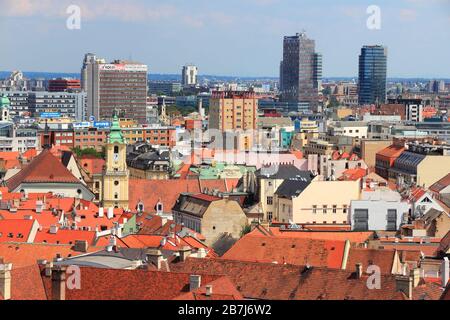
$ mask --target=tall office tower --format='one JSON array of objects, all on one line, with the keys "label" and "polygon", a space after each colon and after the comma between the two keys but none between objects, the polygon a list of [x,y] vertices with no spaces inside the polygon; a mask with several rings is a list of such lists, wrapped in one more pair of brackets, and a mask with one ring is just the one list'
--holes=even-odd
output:
[{"label": "tall office tower", "polygon": [[233,130],[257,130],[258,105],[258,100],[254,92],[240,92],[222,91],[212,92],[210,100],[209,110],[209,128],[222,131]]},{"label": "tall office tower", "polygon": [[387,66],[387,48],[379,45],[373,46],[365,46],[361,49],[361,53],[359,57],[359,78],[358,89],[359,103],[360,105],[375,104],[383,104],[386,100],[386,88]]},{"label": "tall office tower", "polygon": [[290,107],[291,111],[300,111],[312,108],[317,105],[318,97],[318,88],[320,84],[322,73],[322,56],[315,52],[315,41],[307,37],[305,33],[298,33],[294,36],[288,36],[284,37],[283,52],[283,58],[280,68],[281,101],[290,103]]},{"label": "tall office tower", "polygon": [[88,70],[89,66],[95,64],[97,61],[96,55],[92,53],[87,53],[84,58],[83,65],[81,71],[81,90],[83,91],[87,91],[88,83],[87,84],[88,78],[87,80]]},{"label": "tall office tower", "polygon": [[105,63],[103,59],[96,59],[91,56],[82,72],[86,69],[84,76],[83,85],[86,89],[87,95],[87,115],[96,119],[103,119],[107,120],[112,119],[115,111],[122,117],[130,118],[136,120],[141,124],[146,122],[147,77],[148,70],[147,66],[139,63],[127,61],[116,60],[109,64]]},{"label": "tall office tower", "polygon": [[185,86],[193,86],[197,85],[198,81],[198,69],[196,66],[192,65],[184,65],[182,71],[182,85]]}]

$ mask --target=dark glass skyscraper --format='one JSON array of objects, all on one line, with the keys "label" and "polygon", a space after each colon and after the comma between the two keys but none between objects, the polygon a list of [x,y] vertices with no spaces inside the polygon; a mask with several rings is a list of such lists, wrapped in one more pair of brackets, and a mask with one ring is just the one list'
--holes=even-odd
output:
[{"label": "dark glass skyscraper", "polygon": [[375,46],[365,46],[361,49],[361,53],[359,57],[359,80],[358,87],[359,105],[385,103],[386,99],[386,88],[387,66],[387,48],[382,46],[377,45]]},{"label": "dark glass skyscraper", "polygon": [[315,41],[308,38],[305,33],[298,33],[294,36],[288,36],[284,37],[283,52],[283,59],[280,66],[280,81],[281,97],[283,102],[287,102],[293,106],[297,106],[295,111],[300,111],[303,109],[308,109],[316,105],[318,100],[318,92],[320,85],[322,73],[322,56],[315,52]]}]

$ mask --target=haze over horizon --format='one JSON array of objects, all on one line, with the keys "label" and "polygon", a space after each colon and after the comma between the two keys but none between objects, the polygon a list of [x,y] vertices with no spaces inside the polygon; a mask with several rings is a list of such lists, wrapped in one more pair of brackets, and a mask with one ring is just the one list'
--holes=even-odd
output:
[{"label": "haze over horizon", "polygon": [[[135,0],[124,3],[118,0],[44,0],[0,0],[0,35],[4,44],[0,56],[0,70],[17,70],[39,72],[79,73],[84,53],[93,52],[109,61],[115,59],[132,59],[147,64],[151,74],[178,74],[185,63],[193,63],[198,66],[201,74],[243,77],[277,77],[281,58],[283,37],[305,30],[309,37],[316,40],[317,51],[323,54],[323,77],[356,77],[360,48],[367,44],[381,44],[388,47],[388,77],[417,78],[450,78],[446,63],[450,54],[450,0],[417,0],[381,1],[352,0],[342,4],[324,0],[315,1],[301,0],[231,0],[226,3],[205,0],[185,1],[178,0],[156,1]],[[71,3],[81,7],[81,30],[66,29],[67,8]],[[381,30],[369,30],[366,25],[368,5],[379,5],[381,12]]]}]

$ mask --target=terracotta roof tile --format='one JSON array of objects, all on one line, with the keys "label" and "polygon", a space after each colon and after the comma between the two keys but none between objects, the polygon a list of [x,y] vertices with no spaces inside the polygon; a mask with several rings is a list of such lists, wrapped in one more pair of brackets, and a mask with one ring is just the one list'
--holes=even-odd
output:
[{"label": "terracotta roof tile", "polygon": [[7,181],[7,185],[10,191],[16,189],[20,184],[25,182],[30,183],[40,183],[44,182],[49,183],[79,183],[80,181],[48,150],[44,150],[36,157],[22,170]]},{"label": "terracotta roof tile", "polygon": [[296,238],[284,238],[257,236],[247,236],[241,239],[228,251],[224,254],[222,258],[230,260],[235,260],[259,262],[275,262],[281,264],[321,266],[333,268],[340,268],[342,264],[345,241],[316,240]]}]

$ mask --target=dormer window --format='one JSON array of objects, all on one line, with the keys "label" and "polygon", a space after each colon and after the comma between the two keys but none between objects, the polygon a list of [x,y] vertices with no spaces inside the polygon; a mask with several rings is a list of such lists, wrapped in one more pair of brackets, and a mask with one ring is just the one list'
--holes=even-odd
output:
[{"label": "dormer window", "polygon": [[156,207],[157,213],[162,213],[163,211],[163,204],[160,202],[159,201]]}]

